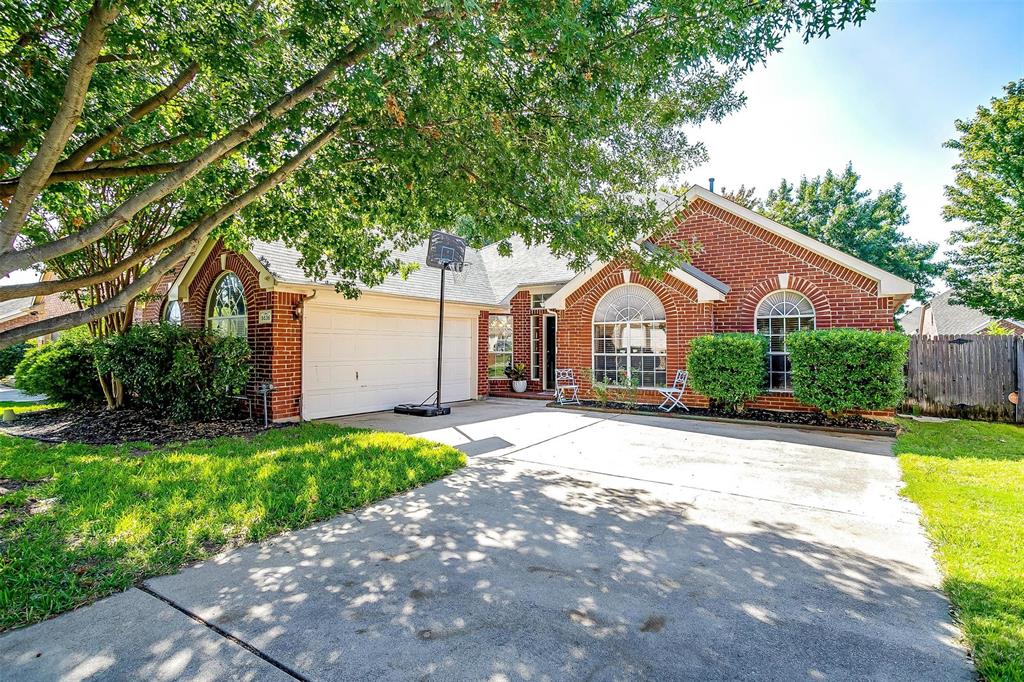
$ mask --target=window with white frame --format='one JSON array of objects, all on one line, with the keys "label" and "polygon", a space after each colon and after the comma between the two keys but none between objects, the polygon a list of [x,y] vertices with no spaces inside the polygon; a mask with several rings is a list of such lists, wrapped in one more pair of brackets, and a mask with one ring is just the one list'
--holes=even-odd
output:
[{"label": "window with white frame", "polygon": [[595,309],[593,320],[593,372],[596,380],[609,382],[635,378],[640,387],[662,387],[666,385],[667,350],[666,317],[665,310],[655,294],[642,285],[629,284],[614,288],[601,299]]},{"label": "window with white frame", "polygon": [[534,380],[539,380],[542,366],[542,329],[543,317],[536,315],[530,317],[531,323],[531,336],[530,340],[531,346],[531,378]]},{"label": "window with white frame", "polygon": [[247,311],[244,290],[241,280],[232,272],[228,272],[220,277],[211,289],[207,313],[207,323],[209,327],[226,335],[239,337],[245,339],[247,335]]},{"label": "window with white frame", "polygon": [[182,317],[181,304],[176,300],[168,301],[164,310],[164,321],[170,324],[180,326],[182,323]]},{"label": "window with white frame", "polygon": [[541,309],[545,307],[547,301],[550,297],[552,293],[533,293],[531,296],[531,309]]},{"label": "window with white frame", "polygon": [[488,378],[505,378],[504,369],[512,363],[513,353],[513,319],[511,315],[505,314],[490,314],[488,328]]},{"label": "window with white frame", "polygon": [[756,332],[769,337],[769,355],[768,359],[769,381],[769,389],[779,391],[791,391],[791,365],[786,339],[787,335],[795,331],[815,329],[815,312],[813,306],[805,296],[794,291],[786,290],[778,290],[765,297],[757,306],[755,317]]}]

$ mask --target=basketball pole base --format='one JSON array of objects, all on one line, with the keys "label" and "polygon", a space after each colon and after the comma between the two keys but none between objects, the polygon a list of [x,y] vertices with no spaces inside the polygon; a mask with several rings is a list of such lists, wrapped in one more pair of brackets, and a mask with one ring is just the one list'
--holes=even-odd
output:
[{"label": "basketball pole base", "polygon": [[451,414],[451,408],[446,405],[439,406],[433,405],[405,404],[401,404],[394,407],[395,414],[401,414],[425,417],[431,417],[447,415]]}]

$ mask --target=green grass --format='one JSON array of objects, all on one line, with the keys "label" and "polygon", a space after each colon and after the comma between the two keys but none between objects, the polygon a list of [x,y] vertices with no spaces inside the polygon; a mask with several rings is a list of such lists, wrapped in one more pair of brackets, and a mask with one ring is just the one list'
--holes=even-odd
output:
[{"label": "green grass", "polygon": [[440,477],[466,464],[464,455],[451,447],[400,434],[340,428],[323,423],[275,430],[250,438],[223,438],[158,449],[142,444],[120,446],[50,445],[0,434],[0,478],[31,483],[0,498],[0,630],[31,623],[123,589],[147,577],[175,572],[186,563],[209,556],[228,545],[253,541],[361,506]]},{"label": "green grass", "polygon": [[902,422],[907,431],[899,437],[896,447],[906,483],[905,494],[922,508],[928,533],[936,546],[938,559],[944,574],[944,585],[973,651],[979,673],[989,680],[1024,680],[1024,428],[1012,425],[965,421],[932,423]]},{"label": "green grass", "polygon": [[63,406],[59,403],[49,402],[49,401],[28,402],[0,401],[0,415],[6,409],[10,408],[17,414],[54,408]]}]

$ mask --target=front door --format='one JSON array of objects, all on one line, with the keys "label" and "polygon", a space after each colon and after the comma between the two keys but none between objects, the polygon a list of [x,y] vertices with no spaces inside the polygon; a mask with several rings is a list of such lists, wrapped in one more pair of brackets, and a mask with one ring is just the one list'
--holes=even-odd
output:
[{"label": "front door", "polygon": [[554,386],[556,349],[555,345],[556,327],[556,317],[553,315],[548,315],[544,317],[544,347],[543,380],[545,389],[553,390]]}]

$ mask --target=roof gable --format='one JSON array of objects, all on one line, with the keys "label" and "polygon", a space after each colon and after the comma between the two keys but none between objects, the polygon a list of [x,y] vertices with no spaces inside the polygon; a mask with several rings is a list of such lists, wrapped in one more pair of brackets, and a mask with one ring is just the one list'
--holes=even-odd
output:
[{"label": "roof gable", "polygon": [[686,195],[687,203],[700,200],[731,214],[789,242],[875,282],[877,296],[909,297],[914,293],[915,287],[912,283],[860,259],[825,244],[800,232],[759,214],[728,199],[697,185],[692,185]]}]

